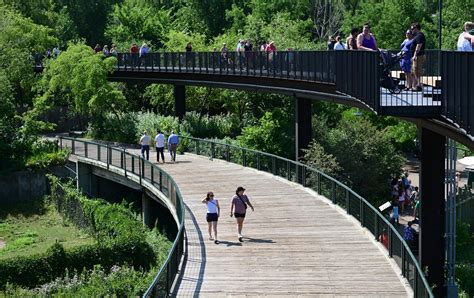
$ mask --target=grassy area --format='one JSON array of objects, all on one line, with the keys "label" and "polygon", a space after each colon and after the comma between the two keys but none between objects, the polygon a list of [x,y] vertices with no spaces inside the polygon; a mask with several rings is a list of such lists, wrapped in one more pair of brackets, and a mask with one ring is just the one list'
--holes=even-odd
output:
[{"label": "grassy area", "polygon": [[0,210],[0,259],[9,258],[15,256],[21,256],[30,255],[46,251],[49,247],[57,241],[61,243],[64,247],[71,247],[78,246],[89,243],[93,243],[94,238],[64,220],[54,208],[43,201],[39,201],[3,206]]}]

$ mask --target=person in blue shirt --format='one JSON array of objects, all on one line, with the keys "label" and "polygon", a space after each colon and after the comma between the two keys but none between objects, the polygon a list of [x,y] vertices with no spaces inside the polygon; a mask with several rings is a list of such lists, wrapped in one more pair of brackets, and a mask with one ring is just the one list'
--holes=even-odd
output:
[{"label": "person in blue shirt", "polygon": [[413,79],[412,70],[411,71],[412,66],[412,62],[411,57],[412,57],[411,48],[413,41],[413,34],[411,30],[407,30],[406,33],[406,38],[401,45],[401,52],[403,53],[403,57],[400,61],[400,66],[402,70],[405,74],[405,89],[403,90],[407,91],[410,90],[412,83]]},{"label": "person in blue shirt", "polygon": [[173,132],[171,132],[171,134],[168,139],[168,149],[170,153],[171,159],[174,163],[176,160],[176,154],[177,148],[179,144],[179,140],[178,135],[177,135]]}]

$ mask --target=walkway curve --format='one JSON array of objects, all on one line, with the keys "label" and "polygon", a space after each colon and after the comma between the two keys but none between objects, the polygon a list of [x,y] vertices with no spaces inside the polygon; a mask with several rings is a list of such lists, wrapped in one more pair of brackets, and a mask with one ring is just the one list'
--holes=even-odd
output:
[{"label": "walkway curve", "polygon": [[[179,186],[187,208],[185,225],[188,239],[188,259],[179,281],[179,288],[175,294],[180,297],[203,296],[293,296],[298,295],[400,297],[414,295],[407,283],[400,275],[400,271],[381,245],[375,241],[370,233],[361,228],[359,223],[325,198],[301,186],[269,174],[230,163],[190,154],[178,155],[178,163],[158,164],[173,177]],[[230,199],[238,185],[244,185],[256,211],[249,211],[244,227],[244,243],[238,243],[234,218],[229,217]],[[213,191],[220,203],[222,210],[218,228],[221,244],[217,245],[208,240],[207,225],[205,219],[206,207],[200,202],[207,191]],[[154,152],[149,159],[155,159]]]}]

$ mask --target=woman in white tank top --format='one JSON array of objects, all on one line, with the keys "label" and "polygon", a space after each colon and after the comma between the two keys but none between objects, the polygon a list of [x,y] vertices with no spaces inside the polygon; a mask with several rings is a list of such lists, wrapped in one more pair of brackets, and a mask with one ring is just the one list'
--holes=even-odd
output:
[{"label": "woman in white tank top", "polygon": [[[209,240],[214,240],[215,245],[220,243],[217,239],[217,226],[218,218],[220,214],[220,208],[218,200],[214,200],[214,195],[212,192],[208,192],[206,198],[204,198],[201,202],[207,205],[207,212],[206,219],[208,223],[208,226]],[[212,228],[214,231],[214,239],[212,236]]]}]

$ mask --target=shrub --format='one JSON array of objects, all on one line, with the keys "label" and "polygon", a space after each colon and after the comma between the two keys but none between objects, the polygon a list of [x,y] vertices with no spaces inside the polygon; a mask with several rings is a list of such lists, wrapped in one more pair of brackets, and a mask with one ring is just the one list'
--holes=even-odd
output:
[{"label": "shrub", "polygon": [[456,266],[456,277],[460,287],[460,292],[466,292],[468,297],[474,297],[474,267],[470,264],[461,264]]},{"label": "shrub", "polygon": [[29,157],[26,162],[26,168],[34,170],[39,170],[48,168],[52,166],[64,165],[67,162],[70,152],[68,149],[58,149],[53,152],[41,152]]},{"label": "shrub", "polygon": [[57,178],[50,176],[51,184],[51,198],[60,213],[78,226],[89,229],[97,238],[97,243],[92,245],[86,245],[66,250],[61,244],[55,243],[46,253],[37,255],[18,257],[0,261],[0,290],[8,283],[24,287],[31,287],[43,284],[64,275],[68,271],[74,271],[80,272],[84,269],[92,269],[97,263],[107,270],[113,266],[127,264],[136,269],[148,270],[157,263],[157,257],[161,263],[165,259],[170,246],[169,241],[154,231],[148,231],[140,222],[136,220],[134,214],[126,206],[118,204],[111,204],[99,199],[95,200],[86,198],[72,186],[59,187]]}]

